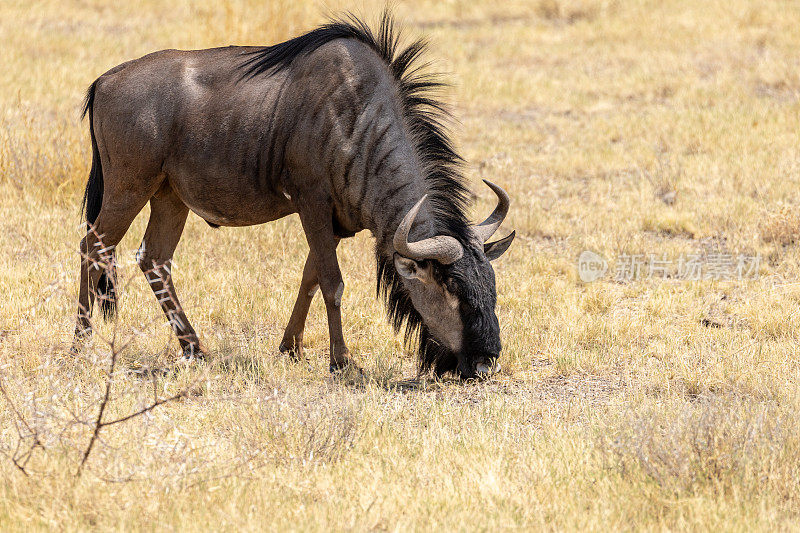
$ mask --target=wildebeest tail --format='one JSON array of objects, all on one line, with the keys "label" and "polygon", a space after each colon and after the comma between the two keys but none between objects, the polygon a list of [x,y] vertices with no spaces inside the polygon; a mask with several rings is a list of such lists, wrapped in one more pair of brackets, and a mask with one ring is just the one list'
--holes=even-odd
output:
[{"label": "wildebeest tail", "polygon": [[[88,113],[92,153],[92,163],[89,178],[85,190],[81,211],[85,212],[88,232],[92,229],[101,209],[104,188],[102,166],[94,129],[93,118],[93,107],[97,81],[90,85],[87,91],[81,116],[83,119]],[[116,295],[115,291],[116,273],[114,262],[114,254],[112,250],[109,263],[100,276],[96,289],[96,293],[103,313],[103,317],[107,320],[113,318],[116,308]],[[83,254],[88,254],[89,250],[82,250]]]}]

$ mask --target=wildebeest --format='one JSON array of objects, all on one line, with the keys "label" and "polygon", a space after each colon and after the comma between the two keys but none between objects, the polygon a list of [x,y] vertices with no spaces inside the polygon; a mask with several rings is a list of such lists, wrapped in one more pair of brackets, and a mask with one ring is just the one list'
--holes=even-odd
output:
[{"label": "wildebeest", "polygon": [[114,313],[113,251],[138,213],[150,202],[151,214],[137,258],[178,337],[185,356],[201,356],[204,350],[178,301],[172,281],[171,260],[190,209],[213,226],[246,226],[269,222],[297,212],[310,247],[297,299],[279,349],[300,357],[305,320],[314,294],[320,288],[326,305],[330,339],[330,367],[333,372],[351,363],[342,330],[340,309],[344,287],[336,253],[339,240],[368,228],[376,240],[378,294],[385,297],[390,320],[397,331],[405,324],[407,342],[417,339],[421,371],[456,372],[466,378],[490,372],[501,352],[494,273],[490,263],[508,248],[515,235],[487,244],[509,210],[509,197],[499,186],[486,182],[499,198],[498,206],[482,224],[470,225],[465,214],[469,199],[461,162],[442,123],[448,112],[432,93],[442,85],[436,76],[424,73],[416,66],[426,44],[420,40],[401,50],[389,14],[384,14],[377,34],[354,16],[336,20],[281,44],[264,47],[229,47],[191,51],[163,50],[114,67],[89,86],[83,113],[88,114],[93,160],[83,202],[89,230],[81,243],[82,255],[76,347],[91,330],[90,316],[96,292],[106,316]]}]

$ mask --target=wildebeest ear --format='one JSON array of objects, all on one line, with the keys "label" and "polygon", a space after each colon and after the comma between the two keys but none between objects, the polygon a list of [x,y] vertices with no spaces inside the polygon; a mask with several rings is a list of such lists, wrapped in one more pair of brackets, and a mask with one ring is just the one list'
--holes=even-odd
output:
[{"label": "wildebeest ear", "polygon": [[394,256],[394,262],[397,272],[406,279],[417,279],[426,283],[431,279],[431,265],[422,265],[421,263],[409,258],[407,258],[395,253]]},{"label": "wildebeest ear", "polygon": [[515,231],[508,235],[508,236],[500,240],[490,243],[484,244],[484,253],[491,262],[501,256],[509,247],[515,237]]}]

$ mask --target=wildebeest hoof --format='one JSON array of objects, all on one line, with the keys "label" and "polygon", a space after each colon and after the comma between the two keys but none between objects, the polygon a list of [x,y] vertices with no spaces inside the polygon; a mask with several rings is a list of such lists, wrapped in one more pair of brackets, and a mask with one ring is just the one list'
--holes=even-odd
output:
[{"label": "wildebeest hoof", "polygon": [[191,346],[183,349],[183,350],[181,359],[186,362],[204,362],[206,359],[206,355],[203,350],[196,348],[198,347]]},{"label": "wildebeest hoof", "polygon": [[75,341],[71,346],[69,350],[69,355],[74,357],[79,355],[82,350],[83,346],[83,342],[79,342]]},{"label": "wildebeest hoof", "polygon": [[282,343],[279,346],[280,353],[287,355],[291,359],[295,361],[299,361],[303,359],[302,347],[296,345],[292,346]]},{"label": "wildebeest hoof", "polygon": [[360,367],[350,360],[347,360],[342,362],[334,362],[329,365],[329,372],[335,376],[363,375],[363,371]]},{"label": "wildebeest hoof", "polygon": [[82,350],[84,346],[92,335],[92,330],[89,326],[85,328],[80,328],[76,329],[71,347],[70,346],[69,354],[72,356],[77,356]]}]

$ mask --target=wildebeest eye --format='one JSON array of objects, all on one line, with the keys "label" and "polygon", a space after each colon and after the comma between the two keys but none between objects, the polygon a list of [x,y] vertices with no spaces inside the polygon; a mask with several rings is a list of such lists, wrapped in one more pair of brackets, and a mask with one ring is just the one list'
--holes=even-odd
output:
[{"label": "wildebeest eye", "polygon": [[447,278],[445,281],[445,286],[448,291],[453,294],[458,294],[458,286],[454,279],[452,278]]}]

